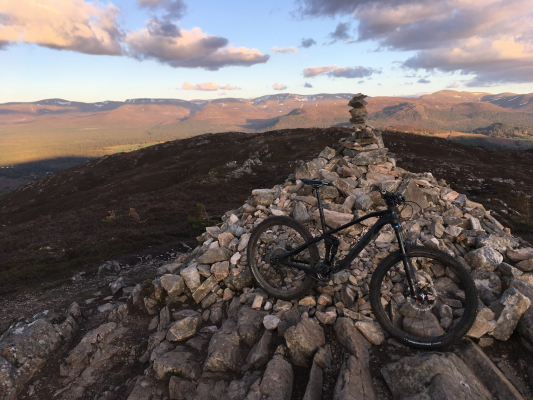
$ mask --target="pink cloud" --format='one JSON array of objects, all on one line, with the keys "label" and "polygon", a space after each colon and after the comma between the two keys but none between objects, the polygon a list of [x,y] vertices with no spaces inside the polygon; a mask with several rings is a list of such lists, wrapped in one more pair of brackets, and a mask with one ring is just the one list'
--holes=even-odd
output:
[{"label": "pink cloud", "polygon": [[119,10],[111,4],[103,6],[80,0],[17,0],[17,1],[0,1],[0,13],[3,17],[3,21],[0,27],[0,42],[24,42],[57,49],[71,50],[83,53],[92,54],[119,55],[124,53],[120,41],[124,35],[117,25],[116,18]]},{"label": "pink cloud", "polygon": [[219,90],[242,90],[241,88],[236,86],[232,86],[229,84],[222,86],[219,85],[214,82],[198,83],[200,84],[193,85],[187,82],[183,82],[182,89],[187,90],[213,91]]},{"label": "pink cloud", "polygon": [[276,46],[274,46],[271,50],[271,52],[276,53],[288,54],[291,53],[295,54],[297,52],[297,48],[292,46],[288,47],[283,47],[279,48]]},{"label": "pink cloud", "polygon": [[277,83],[277,82],[271,87],[275,90],[281,90],[279,91],[287,89],[287,86],[283,84]]}]

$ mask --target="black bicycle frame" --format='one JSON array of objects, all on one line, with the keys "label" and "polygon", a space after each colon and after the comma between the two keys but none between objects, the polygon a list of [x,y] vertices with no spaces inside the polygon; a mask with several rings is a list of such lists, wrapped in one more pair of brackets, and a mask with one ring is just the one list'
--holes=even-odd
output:
[{"label": "black bicycle frame", "polygon": [[299,253],[311,245],[327,238],[336,233],[372,217],[380,217],[378,220],[352,249],[346,257],[339,263],[339,269],[346,269],[350,264],[368,244],[379,232],[385,225],[391,224],[396,234],[411,294],[415,299],[418,295],[418,286],[416,282],[416,277],[410,259],[407,257],[408,249],[405,243],[403,232],[398,216],[393,205],[389,205],[387,209],[367,214],[335,229],[327,230],[330,226],[326,224],[319,193],[317,189],[317,197],[321,221],[324,233],[297,247],[289,251],[276,259],[276,262],[285,266],[296,268],[304,271],[309,274],[313,274],[318,271],[311,266],[306,266],[307,262],[298,260],[298,263],[287,261],[288,258]]}]

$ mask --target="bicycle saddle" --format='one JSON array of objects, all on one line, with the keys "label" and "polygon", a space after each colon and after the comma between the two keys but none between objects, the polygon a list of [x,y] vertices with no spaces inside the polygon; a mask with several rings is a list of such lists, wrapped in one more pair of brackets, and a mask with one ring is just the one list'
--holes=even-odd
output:
[{"label": "bicycle saddle", "polygon": [[302,178],[301,180],[304,184],[314,186],[333,186],[333,184],[331,182],[318,180],[313,180],[305,178]]}]

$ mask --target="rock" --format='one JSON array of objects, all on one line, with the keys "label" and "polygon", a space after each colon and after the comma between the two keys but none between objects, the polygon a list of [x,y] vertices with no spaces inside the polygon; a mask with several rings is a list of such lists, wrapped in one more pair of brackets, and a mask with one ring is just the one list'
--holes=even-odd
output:
[{"label": "rock", "polygon": [[334,391],[333,396],[333,400],[350,400],[354,399],[369,400],[377,400],[378,398],[377,394],[374,388],[373,382],[368,369],[364,361],[350,354],[345,354],[343,362]]},{"label": "rock", "polygon": [[[38,319],[28,324],[24,323],[13,324],[0,338],[0,399],[16,399],[17,394],[21,391],[26,383],[33,377],[34,373],[44,365],[46,361],[62,345],[62,337],[50,321],[43,319]],[[71,340],[73,332],[65,332],[67,327],[63,326],[63,335]],[[77,326],[74,319],[70,317],[72,325],[70,329],[74,330]]]},{"label": "rock", "polygon": [[333,357],[331,351],[331,347],[329,344],[325,346],[320,348],[319,348],[315,355],[313,359],[313,363],[318,365],[320,368],[324,369],[331,368],[333,361]]},{"label": "rock", "polygon": [[244,357],[244,351],[237,329],[237,322],[232,318],[228,318],[223,324],[221,328],[213,336],[209,344],[207,356],[203,369],[208,372],[219,372],[232,371],[239,372],[243,363]]},{"label": "rock", "polygon": [[169,329],[165,338],[169,341],[183,341],[192,337],[195,335],[202,322],[202,318],[198,316],[192,317],[186,317],[174,323]]},{"label": "rock", "polygon": [[124,277],[120,277],[115,281],[114,282],[109,284],[109,286],[113,295],[115,295],[118,291],[124,287],[128,286],[133,282],[129,279]]},{"label": "rock", "polygon": [[279,355],[275,355],[268,363],[260,385],[260,391],[261,395],[260,399],[267,400],[287,400],[291,399],[293,382],[294,377],[292,365]]},{"label": "rock", "polygon": [[[254,196],[254,202],[258,205],[264,206],[267,207],[271,205],[274,200],[274,195],[273,193],[269,191],[269,192],[258,193],[258,194]],[[305,175],[310,178],[309,172],[302,170],[302,177],[306,177]],[[306,167],[308,166],[304,166],[302,167]]]},{"label": "rock", "polygon": [[153,400],[153,395],[152,388],[148,380],[142,379],[138,379],[132,391],[126,400]]},{"label": "rock", "polygon": [[293,209],[293,214],[292,214],[294,219],[299,222],[305,222],[309,221],[310,217],[306,207],[305,206],[302,202],[298,201],[295,205]]},{"label": "rock", "polygon": [[[522,316],[520,319],[516,329],[520,335],[526,339],[531,343],[533,343],[533,307],[530,306]],[[533,302],[533,286],[526,282],[515,278],[510,281],[509,286],[513,288],[528,298],[529,300]]]},{"label": "rock", "polygon": [[473,269],[477,270],[494,271],[503,260],[503,256],[497,251],[489,247],[483,247],[478,249],[471,251],[465,255],[464,259]]},{"label": "rock", "polygon": [[[171,399],[185,399],[192,398],[192,395],[195,392],[197,385],[196,381],[190,381],[186,379],[180,378],[176,376],[171,376],[169,382],[169,393]],[[145,399],[147,398],[141,398],[138,400]],[[190,395],[191,397],[186,397]]]},{"label": "rock", "polygon": [[520,262],[520,261],[533,259],[533,248],[529,247],[531,248],[527,248],[515,249],[517,250],[510,249],[507,251],[507,255],[511,261],[516,262]]},{"label": "rock", "polygon": [[154,360],[153,369],[157,378],[160,379],[167,379],[170,374],[190,380],[199,378],[201,373],[201,365],[197,356],[190,352],[188,352],[186,346],[178,346],[176,349],[163,355],[164,356],[159,357]]},{"label": "rock", "polygon": [[281,321],[280,318],[275,315],[266,315],[263,320],[263,324],[265,328],[265,329],[270,330],[276,329]]},{"label": "rock", "polygon": [[313,363],[311,369],[308,382],[304,396],[302,400],[321,400],[322,398],[323,377],[323,373],[322,368],[315,363]]},{"label": "rock", "polygon": [[199,287],[201,283],[200,279],[200,275],[196,267],[196,265],[192,265],[180,271],[180,275],[184,280],[187,287],[193,292]]},{"label": "rock", "polygon": [[383,148],[381,149],[377,149],[371,151],[361,152],[356,155],[351,159],[351,163],[355,165],[365,165],[382,164],[387,161],[386,153],[389,149]]},{"label": "rock", "polygon": [[516,389],[482,350],[472,342],[469,341],[456,353],[463,361],[476,375],[479,379],[492,394],[496,398],[501,399],[520,400],[524,399]]},{"label": "rock", "polygon": [[369,342],[375,345],[380,345],[385,339],[383,332],[380,326],[377,322],[372,322],[356,321],[355,326],[365,337]]},{"label": "rock", "polygon": [[356,329],[353,321],[348,318],[338,318],[335,324],[335,331],[338,341],[358,360],[362,360],[368,368],[369,362],[369,355],[366,346],[366,341],[362,334]]},{"label": "rock", "polygon": [[312,296],[307,296],[305,297],[299,301],[298,305],[301,306],[306,306],[310,308],[312,308],[316,306],[316,301],[314,297]]},{"label": "rock", "polygon": [[476,237],[476,247],[478,248],[485,247],[489,247],[501,253],[505,253],[506,247],[499,238],[493,235],[489,235],[485,234],[484,235],[480,235]]},{"label": "rock", "polygon": [[524,273],[519,269],[514,267],[504,262],[502,262],[498,267],[498,271],[500,272],[502,276],[506,276],[513,277],[522,275]]},{"label": "rock", "polygon": [[170,314],[169,309],[168,307],[164,307],[160,312],[159,317],[159,321],[157,330],[160,331],[164,331],[170,322]]},{"label": "rock", "polygon": [[381,368],[381,372],[394,398],[441,399],[445,400],[449,399],[488,400],[494,399],[490,393],[461,359],[452,353],[421,353],[421,354],[409,357],[404,357],[397,362],[388,364]]},{"label": "rock", "polygon": [[524,272],[529,272],[533,271],[533,259],[528,259],[530,260],[525,260],[521,261],[516,264],[516,268]]},{"label": "rock", "polygon": [[233,291],[240,291],[244,288],[253,286],[253,281],[252,276],[248,268],[247,268],[239,274],[235,276],[230,275],[223,280],[224,284]]},{"label": "rock", "polygon": [[318,311],[315,312],[316,317],[322,324],[327,325],[331,325],[335,323],[337,316],[337,312],[334,310],[324,312]]},{"label": "rock", "polygon": [[256,382],[260,382],[262,373],[256,370],[255,372],[246,374],[239,380],[233,380],[229,385],[227,391],[227,400],[244,400],[252,385]]},{"label": "rock", "polygon": [[248,370],[261,369],[268,361],[268,347],[272,336],[272,332],[270,330],[266,330],[263,334],[261,338],[253,347],[250,351],[247,358],[246,363],[247,361]]},{"label": "rock", "polygon": [[210,249],[201,256],[199,257],[197,261],[202,264],[213,264],[217,262],[225,261],[229,260],[233,253],[230,249],[222,247],[219,247]]},{"label": "rock", "polygon": [[161,277],[161,285],[167,292],[170,297],[176,297],[180,295],[184,292],[185,288],[185,280],[181,276],[177,275],[170,274],[166,274]]},{"label": "rock", "polygon": [[371,199],[368,195],[364,194],[358,197],[357,197],[354,205],[357,210],[361,210],[366,211],[371,207],[373,203]]},{"label": "rock", "polygon": [[321,306],[326,307],[332,304],[332,297],[326,294],[321,294],[318,299],[317,303]]},{"label": "rock", "polygon": [[[416,202],[422,210],[428,207],[429,205],[424,194],[420,189],[413,179],[405,179],[400,185],[398,189],[398,193],[402,194],[406,199],[406,201]],[[412,212],[406,210],[400,214],[402,217],[406,217],[411,216]]]},{"label": "rock", "polygon": [[260,334],[260,330],[262,327],[264,318],[269,312],[256,310],[247,307],[243,307],[238,311],[237,322],[237,331],[241,340],[249,346],[253,346]]},{"label": "rock", "polygon": [[258,295],[256,296],[255,297],[252,305],[252,309],[257,310],[261,310],[262,305],[263,301],[263,296]]},{"label": "rock", "polygon": [[193,298],[197,304],[198,303],[206,296],[206,295],[210,293],[217,283],[217,279],[215,275],[212,275],[204,281],[197,289],[193,294]]},{"label": "rock", "polygon": [[234,239],[234,235],[232,233],[228,232],[223,232],[219,234],[218,237],[219,246],[224,248],[228,248],[230,243]]},{"label": "rock", "polygon": [[499,297],[501,290],[501,282],[497,275],[493,272],[488,271],[484,270],[475,270],[470,274],[483,301],[483,297],[482,295],[484,291],[488,291],[495,297]]},{"label": "rock", "polygon": [[224,261],[222,262],[216,263],[212,265],[210,271],[215,277],[217,281],[218,282],[222,280],[228,276],[229,274],[229,267],[230,263],[228,261]]},{"label": "rock", "polygon": [[273,310],[276,314],[277,313],[281,311],[287,311],[291,309],[292,307],[292,303],[287,301],[281,300],[277,300],[275,306],[274,304]]},{"label": "rock", "polygon": [[300,320],[300,311],[295,307],[288,310],[279,312],[277,315],[281,320],[277,328],[278,335],[284,335],[287,330],[288,329],[293,326],[296,326]]},{"label": "rock", "polygon": [[[326,224],[327,224],[334,228],[337,228],[345,224],[346,224],[352,220],[354,216],[351,214],[342,213],[325,209],[324,210],[324,215],[326,220]],[[320,221],[320,217],[318,209],[313,212],[312,216],[316,221]]]},{"label": "rock", "polygon": [[516,327],[520,318],[527,310],[530,306],[531,302],[528,298],[511,286],[503,294],[499,301],[494,303],[490,307],[495,314],[496,326],[490,334],[496,339],[505,341],[509,338]]},{"label": "rock", "polygon": [[242,235],[241,235],[238,246],[237,250],[240,252],[241,252],[246,249],[251,235],[250,233],[246,233]]},{"label": "rock", "polygon": [[329,160],[334,157],[335,157],[336,153],[335,150],[327,146],[320,152],[319,157],[325,158],[325,159]]},{"label": "rock", "polygon": [[294,327],[290,327],[284,334],[291,360],[294,365],[304,367],[308,367],[312,358],[312,357],[317,349],[325,344],[325,338],[323,329],[318,322],[308,317],[308,313],[304,313],[299,323]]},{"label": "rock", "polygon": [[480,310],[477,315],[474,323],[470,330],[468,331],[467,336],[474,338],[479,338],[489,332],[493,331],[497,323],[494,320],[495,314],[489,308],[485,307]]}]

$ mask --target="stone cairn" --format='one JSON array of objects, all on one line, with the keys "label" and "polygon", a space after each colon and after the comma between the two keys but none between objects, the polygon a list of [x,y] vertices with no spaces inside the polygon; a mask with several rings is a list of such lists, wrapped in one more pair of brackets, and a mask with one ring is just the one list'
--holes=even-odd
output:
[{"label": "stone cairn", "polygon": [[[305,399],[321,399],[323,373],[331,367],[332,355],[322,327],[333,324],[339,342],[346,348],[333,398],[378,399],[368,365],[368,342],[379,346],[386,338],[370,309],[369,285],[372,272],[380,261],[398,247],[393,230],[389,226],[354,260],[349,269],[336,273],[328,283],[315,287],[305,298],[290,302],[275,300],[254,286],[247,264],[246,250],[251,230],[270,216],[291,216],[306,226],[313,235],[319,234],[317,200],[301,178],[330,180],[335,186],[321,188],[327,223],[334,227],[347,223],[353,218],[385,207],[378,190],[394,191],[419,204],[423,212],[403,223],[407,238],[418,245],[441,249],[456,258],[471,273],[480,295],[478,316],[467,336],[473,340],[458,353],[432,353],[403,358],[382,368],[382,375],[394,396],[426,397],[428,393],[454,393],[455,398],[493,399],[492,394],[498,398],[519,399],[520,395],[480,348],[507,339],[516,330],[525,346],[533,350],[533,247],[510,234],[481,204],[469,200],[429,173],[415,174],[398,167],[393,155],[387,152],[380,131],[366,125],[365,95],[358,94],[350,102],[354,134],[340,141],[336,149],[327,147],[314,159],[300,166],[284,183],[269,189],[256,189],[242,206],[225,214],[221,225],[206,228],[194,250],[159,268],[155,280],[133,287],[122,278],[111,284],[112,293],[117,296],[123,291],[133,304],[154,317],[147,328],[152,333],[138,360],[146,365],[145,373],[134,380],[128,400],[154,398],[162,386],[171,398],[287,399],[291,397],[295,366],[311,368]],[[0,339],[0,399],[14,399],[23,386],[50,355],[50,350],[71,339],[80,312],[74,305],[62,318],[38,324],[31,320],[14,324]],[[80,398],[84,384],[103,373],[107,353],[128,309],[125,304],[109,311],[108,322],[87,334],[62,362],[61,373],[70,384],[64,390],[73,398]],[[375,221],[367,220],[341,233],[340,257],[347,255],[350,248]],[[440,309],[438,323],[442,325],[461,312],[461,302],[454,301]],[[286,346],[281,344],[270,361],[268,349],[274,333],[284,338]],[[383,292],[382,301],[390,301],[391,293]],[[447,270],[438,279],[452,279]],[[411,370],[409,379],[405,379],[403,370]],[[28,345],[33,342],[46,344],[40,347]],[[415,370],[423,371],[415,379]]]}]

